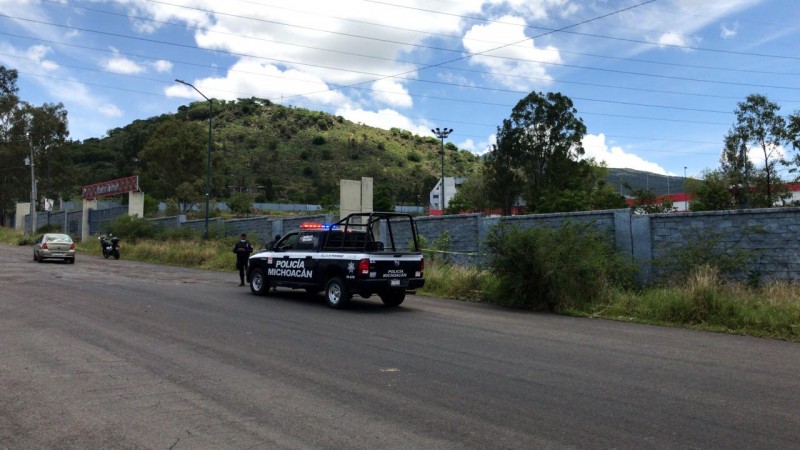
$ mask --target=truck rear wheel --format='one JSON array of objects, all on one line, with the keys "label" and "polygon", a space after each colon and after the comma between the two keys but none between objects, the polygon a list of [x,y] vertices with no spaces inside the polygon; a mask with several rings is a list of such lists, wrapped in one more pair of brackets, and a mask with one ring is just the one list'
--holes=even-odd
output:
[{"label": "truck rear wheel", "polygon": [[335,277],[328,280],[325,290],[325,296],[328,306],[337,309],[345,308],[349,303],[351,295],[342,278],[338,277]]},{"label": "truck rear wheel", "polygon": [[252,293],[261,296],[266,295],[269,289],[269,285],[266,279],[263,269],[259,268],[254,268],[251,274],[250,283],[250,288]]},{"label": "truck rear wheel", "polygon": [[385,306],[394,307],[399,306],[404,300],[406,294],[404,289],[392,289],[387,291],[380,293],[380,297]]}]

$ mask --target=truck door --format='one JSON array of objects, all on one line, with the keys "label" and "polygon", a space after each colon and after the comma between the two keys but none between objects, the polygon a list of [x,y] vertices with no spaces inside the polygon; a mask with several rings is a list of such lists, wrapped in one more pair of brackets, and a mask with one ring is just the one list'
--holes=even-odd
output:
[{"label": "truck door", "polygon": [[305,285],[313,283],[314,279],[314,270],[316,265],[316,261],[313,257],[316,252],[319,236],[319,231],[301,231],[286,237],[292,236],[292,239],[283,246],[284,240],[281,241],[281,245],[274,258],[272,271],[274,280],[279,283],[290,285]]}]

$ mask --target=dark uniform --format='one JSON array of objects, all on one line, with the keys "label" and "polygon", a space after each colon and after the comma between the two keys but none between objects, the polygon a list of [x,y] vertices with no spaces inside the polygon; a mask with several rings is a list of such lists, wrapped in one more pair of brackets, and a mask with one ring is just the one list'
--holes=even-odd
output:
[{"label": "dark uniform", "polygon": [[245,272],[247,268],[249,256],[253,251],[253,247],[247,240],[246,234],[242,234],[240,240],[233,247],[233,251],[236,255],[236,268],[238,269],[240,278],[240,286],[244,286],[245,278]]}]

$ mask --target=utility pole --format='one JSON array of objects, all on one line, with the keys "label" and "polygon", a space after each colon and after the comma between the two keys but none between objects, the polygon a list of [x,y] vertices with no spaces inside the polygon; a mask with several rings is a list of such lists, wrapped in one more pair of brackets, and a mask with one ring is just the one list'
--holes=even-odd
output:
[{"label": "utility pole", "polygon": [[209,220],[210,198],[210,185],[211,163],[212,128],[213,102],[198,89],[193,85],[180,79],[175,79],[176,82],[192,88],[208,101],[209,105],[208,136],[207,153],[206,182],[205,205],[205,226],[204,237],[207,241],[209,237]]},{"label": "utility pole", "polygon": [[437,126],[437,128],[431,130],[433,134],[441,140],[441,168],[442,172],[441,177],[440,192],[440,196],[439,203],[442,214],[444,216],[445,202],[445,185],[445,158],[444,139],[448,137],[450,133],[454,130],[446,128],[440,130]]},{"label": "utility pole", "polygon": [[36,189],[34,154],[34,150],[32,140],[29,139],[30,157],[31,179],[30,209],[31,225],[31,237],[34,237],[36,229],[36,223],[37,219],[36,212]]}]

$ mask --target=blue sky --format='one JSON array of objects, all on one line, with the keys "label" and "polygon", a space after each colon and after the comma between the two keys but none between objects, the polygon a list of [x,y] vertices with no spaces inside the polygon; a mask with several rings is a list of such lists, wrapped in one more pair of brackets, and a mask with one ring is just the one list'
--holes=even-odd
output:
[{"label": "blue sky", "polygon": [[180,105],[203,99],[189,87],[174,82],[177,77],[193,84],[207,96],[222,99],[261,97],[277,103],[330,112],[357,122],[384,128],[398,127],[426,136],[434,126],[455,129],[448,140],[475,153],[484,153],[494,141],[496,130],[518,101],[532,91],[557,91],[571,97],[589,132],[583,142],[588,154],[612,167],[625,167],[665,174],[696,176],[717,166],[723,138],[735,121],[734,109],[750,93],[760,93],[779,105],[784,116],[800,109],[800,3],[795,0],[528,0],[225,0],[112,0],[74,1],[0,0],[0,65],[19,70],[20,97],[34,104],[62,102],[68,111],[72,139],[99,137],[134,120],[175,112]]}]

